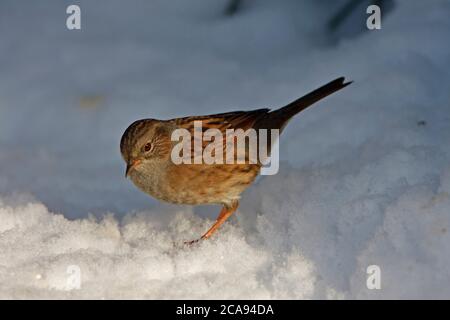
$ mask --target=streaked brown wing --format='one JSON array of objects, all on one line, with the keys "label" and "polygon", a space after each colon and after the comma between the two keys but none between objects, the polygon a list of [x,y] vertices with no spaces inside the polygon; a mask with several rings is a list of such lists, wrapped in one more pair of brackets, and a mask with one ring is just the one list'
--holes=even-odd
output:
[{"label": "streaked brown wing", "polygon": [[205,130],[212,128],[220,129],[224,134],[226,129],[237,129],[239,128],[245,130],[252,128],[255,122],[266,116],[270,109],[264,108],[266,109],[260,109],[249,111],[238,111],[218,114],[199,116],[192,116],[181,118],[171,119],[178,127],[184,128],[190,131],[194,129],[194,121],[202,121],[202,125]]},{"label": "streaked brown wing", "polygon": [[[238,111],[225,113],[200,116],[192,116],[181,118],[172,119],[171,122],[175,123],[178,128],[186,129],[191,133],[191,137],[195,137],[194,130],[195,132],[194,121],[202,121],[202,131],[204,132],[209,129],[219,129],[222,134],[224,150],[223,151],[225,154],[226,140],[226,129],[241,129],[246,130],[252,128],[257,121],[264,118],[270,110],[266,108],[264,109],[260,109],[249,111]],[[201,142],[202,148],[202,152],[207,145],[211,143],[210,141],[203,141]],[[191,146],[191,152],[192,158],[199,155],[194,153],[194,140]],[[246,163],[248,160],[248,155],[246,149]]]}]

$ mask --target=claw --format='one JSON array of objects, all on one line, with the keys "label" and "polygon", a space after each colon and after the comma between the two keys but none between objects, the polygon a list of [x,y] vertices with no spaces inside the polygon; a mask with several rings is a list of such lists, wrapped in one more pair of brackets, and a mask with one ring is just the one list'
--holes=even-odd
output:
[{"label": "claw", "polygon": [[201,239],[198,239],[190,241],[186,241],[182,242],[184,243],[184,245],[190,246],[194,244],[199,242],[199,241],[203,239],[204,238],[199,238]]}]

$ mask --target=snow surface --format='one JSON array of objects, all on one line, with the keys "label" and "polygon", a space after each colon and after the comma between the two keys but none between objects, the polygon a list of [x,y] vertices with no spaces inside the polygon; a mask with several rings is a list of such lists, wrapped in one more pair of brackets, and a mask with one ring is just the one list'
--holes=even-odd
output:
[{"label": "snow surface", "polygon": [[[8,0],[0,4],[0,298],[255,298],[259,299],[450,298],[450,41],[449,0],[398,0],[388,16],[383,18],[382,31],[362,32],[349,38],[325,31],[327,21],[340,6],[339,1],[247,1],[242,11],[228,18],[222,14],[227,1],[174,0],[132,1],[26,1]],[[210,226],[220,208],[164,205],[140,192],[124,176],[124,166],[117,147],[123,130],[134,120],[145,117],[162,118],[245,109],[280,106],[343,74],[356,82],[290,122],[281,139],[282,166],[279,175],[262,178],[244,194],[239,211],[212,240],[185,249],[180,243],[197,237]],[[67,31],[65,8],[74,2],[82,8],[82,31]],[[381,290],[366,289],[366,267],[375,264],[381,268]],[[68,267],[74,265],[81,269],[81,289],[68,290]]]}]

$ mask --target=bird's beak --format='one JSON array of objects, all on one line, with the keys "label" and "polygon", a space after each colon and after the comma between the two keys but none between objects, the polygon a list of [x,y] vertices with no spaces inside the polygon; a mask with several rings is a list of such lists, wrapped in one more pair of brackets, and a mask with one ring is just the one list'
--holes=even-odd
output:
[{"label": "bird's beak", "polygon": [[138,159],[127,163],[125,175],[126,179],[128,176],[130,171],[142,162],[142,160]]}]

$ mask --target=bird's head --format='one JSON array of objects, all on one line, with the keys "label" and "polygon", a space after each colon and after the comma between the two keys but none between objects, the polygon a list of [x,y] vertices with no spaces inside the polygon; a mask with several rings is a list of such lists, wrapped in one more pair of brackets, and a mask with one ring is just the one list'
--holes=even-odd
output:
[{"label": "bird's head", "polygon": [[167,122],[151,119],[136,120],[127,128],[122,136],[120,144],[120,148],[122,156],[126,164],[125,176],[127,177],[134,170],[139,171],[143,165],[157,162],[166,159],[170,156],[171,147],[170,130],[171,126]]}]

